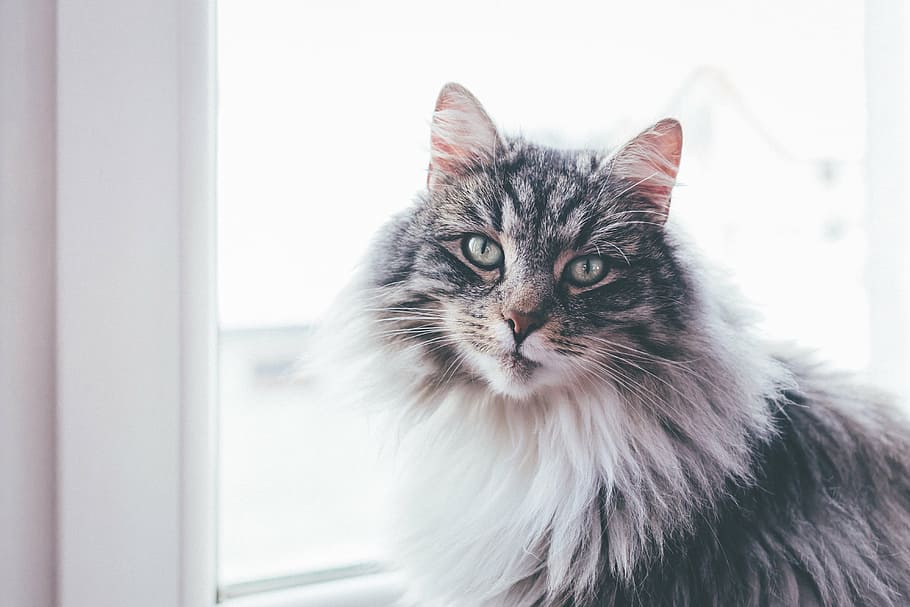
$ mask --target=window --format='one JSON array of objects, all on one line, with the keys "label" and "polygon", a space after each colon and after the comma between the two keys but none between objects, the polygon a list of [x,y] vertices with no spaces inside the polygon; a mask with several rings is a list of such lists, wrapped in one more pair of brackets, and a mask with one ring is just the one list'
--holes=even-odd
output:
[{"label": "window", "polygon": [[[57,496],[52,568],[28,579],[55,580],[60,605],[214,606],[218,585],[227,606],[379,605],[395,596],[395,583],[372,584],[366,574],[384,557],[376,523],[384,488],[364,481],[372,447],[345,451],[346,462],[312,462],[285,426],[308,409],[304,388],[283,383],[298,343],[343,279],[344,267],[317,262],[321,232],[340,243],[338,225],[345,226],[345,263],[353,262],[370,231],[423,184],[429,112],[440,84],[455,79],[472,88],[504,129],[564,145],[609,145],[665,113],[681,116],[686,127],[686,156],[673,211],[713,259],[722,259],[765,315],[767,331],[818,346],[829,358],[901,388],[907,377],[907,129],[905,94],[909,18],[899,2],[869,2],[864,14],[852,2],[812,2],[741,7],[714,0],[660,9],[569,2],[558,11],[526,3],[463,3],[441,16],[424,4],[225,2],[180,2],[102,0],[82,5],[40,3],[56,57],[37,66],[56,85],[56,137],[40,176],[56,183],[56,204],[41,233],[56,233],[56,361],[39,377],[56,377],[54,435],[44,437],[55,462],[45,480]],[[372,494],[376,505],[345,515],[356,525],[328,527],[312,497]],[[213,208],[215,17],[220,25],[219,207]],[[215,375],[225,382],[220,460],[215,458]],[[340,414],[310,421],[369,437],[370,428]],[[260,592],[274,578],[302,585],[302,595]],[[275,445],[244,449],[244,429],[258,427]],[[215,315],[215,216],[219,221],[219,314]],[[237,553],[244,532],[258,544],[254,559]],[[216,375],[215,320],[221,324],[222,367]],[[299,501],[254,499],[267,491]],[[349,584],[315,583],[345,575]],[[338,208],[351,209],[342,220],[329,213]],[[221,479],[221,500],[215,500],[215,475]],[[220,546],[213,521],[220,518]],[[318,481],[324,489],[300,489]]]}]

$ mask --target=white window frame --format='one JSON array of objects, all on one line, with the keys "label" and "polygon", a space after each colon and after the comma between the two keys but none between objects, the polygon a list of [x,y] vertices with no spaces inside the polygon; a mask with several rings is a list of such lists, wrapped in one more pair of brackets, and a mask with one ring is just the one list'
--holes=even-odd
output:
[{"label": "white window frame", "polygon": [[[60,0],[57,5],[57,110],[58,458],[58,603],[63,607],[105,606],[200,607],[216,605],[216,484],[215,163],[215,17],[213,0]],[[392,574],[376,574],[259,594],[217,603],[229,607],[381,606],[393,604],[400,587]]]},{"label": "white window frame", "polygon": [[211,72],[211,3],[144,0],[62,0],[57,4],[58,240],[58,596],[61,607],[92,605],[211,605],[215,600],[214,420],[213,245],[212,132],[213,85]]}]

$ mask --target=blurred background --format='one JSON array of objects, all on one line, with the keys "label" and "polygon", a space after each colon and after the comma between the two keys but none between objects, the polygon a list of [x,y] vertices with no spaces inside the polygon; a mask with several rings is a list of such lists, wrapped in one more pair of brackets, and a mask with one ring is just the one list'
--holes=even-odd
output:
[{"label": "blurred background", "polygon": [[890,70],[894,39],[888,15],[847,0],[643,2],[529,2],[391,3],[221,0],[218,4],[218,263],[220,343],[219,579],[226,597],[261,583],[340,571],[370,570],[383,562],[381,527],[389,465],[380,458],[382,438],[360,413],[334,409],[292,377],[293,364],[305,346],[308,332],[347,280],[377,226],[409,203],[425,182],[431,113],[437,92],[446,81],[459,81],[474,92],[503,131],[562,147],[612,147],[663,116],[680,118],[685,134],[683,162],[670,216],[732,280],[757,312],[761,331],[771,338],[795,342],[817,351],[820,359],[906,397],[908,376],[906,291],[909,279],[903,241],[910,229],[904,176],[910,167],[895,165],[883,134],[907,127],[891,104],[896,89],[905,95],[907,74]]}]

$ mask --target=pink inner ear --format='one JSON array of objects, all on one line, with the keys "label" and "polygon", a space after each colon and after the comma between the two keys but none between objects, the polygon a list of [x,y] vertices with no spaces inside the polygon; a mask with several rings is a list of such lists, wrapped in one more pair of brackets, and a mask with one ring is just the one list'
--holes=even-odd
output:
[{"label": "pink inner ear", "polygon": [[433,134],[431,137],[431,148],[432,150],[427,181],[428,188],[432,188],[438,180],[440,174],[448,175],[452,176],[461,174],[461,167],[468,166],[471,157],[467,157],[456,147],[443,138]]},{"label": "pink inner ear", "polygon": [[612,175],[634,183],[628,188],[642,194],[666,216],[669,210],[670,199],[681,159],[682,133],[679,123],[672,119],[666,119],[657,123],[633,139],[619,150],[611,159]]},{"label": "pink inner ear", "polygon": [[659,168],[675,180],[677,175],[681,158],[682,146],[682,131],[681,126],[676,120],[670,119],[665,119],[660,121],[650,129],[654,134],[654,145],[657,149],[658,155],[666,161]]},{"label": "pink inner ear", "polygon": [[445,177],[456,177],[463,174],[471,164],[491,160],[498,140],[498,135],[492,122],[476,98],[467,90],[456,84],[448,84],[443,88],[438,97],[432,122],[430,170],[428,176],[428,186],[431,190]]},{"label": "pink inner ear", "polygon": [[455,145],[452,141],[441,136],[435,130],[431,136],[432,159],[431,164],[438,170],[445,172],[456,172],[460,166],[467,164],[472,158],[468,151]]},{"label": "pink inner ear", "polygon": [[444,175],[453,176],[461,174],[460,167],[467,166],[469,158],[461,157],[457,148],[441,137],[434,134],[431,137],[431,157],[427,179],[427,187],[433,189]]}]

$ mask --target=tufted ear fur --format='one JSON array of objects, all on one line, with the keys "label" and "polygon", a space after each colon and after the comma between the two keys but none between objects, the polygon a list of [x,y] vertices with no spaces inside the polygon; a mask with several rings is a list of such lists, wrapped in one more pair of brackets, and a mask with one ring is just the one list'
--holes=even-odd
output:
[{"label": "tufted ear fur", "polygon": [[447,181],[463,175],[475,164],[491,162],[496,149],[500,142],[499,136],[493,123],[477,99],[466,89],[459,84],[449,83],[442,88],[438,97],[432,121],[431,134],[431,157],[427,185],[431,192]]},{"label": "tufted ear fur", "polygon": [[675,184],[680,162],[682,146],[682,129],[678,121],[668,118],[658,122],[638,135],[623,146],[605,162],[611,177],[629,184],[624,192],[634,194],[651,205],[659,213],[660,223],[665,222],[669,211],[672,190]]}]

